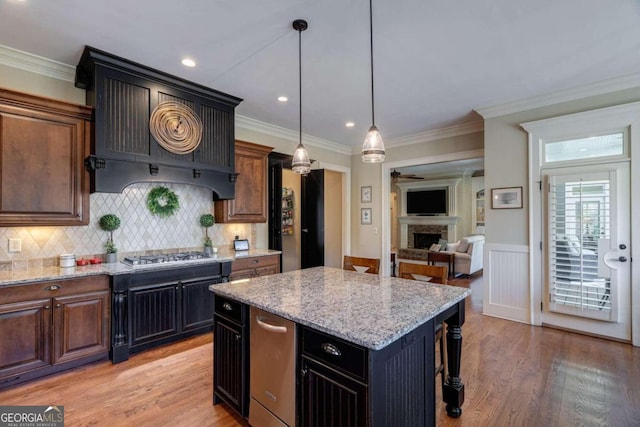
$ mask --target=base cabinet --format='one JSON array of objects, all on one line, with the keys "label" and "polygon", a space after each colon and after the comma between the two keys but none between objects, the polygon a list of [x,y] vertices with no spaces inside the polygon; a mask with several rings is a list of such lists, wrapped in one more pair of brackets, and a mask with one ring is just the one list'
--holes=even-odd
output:
[{"label": "base cabinet", "polygon": [[249,404],[249,335],[248,306],[223,297],[215,296],[214,334],[214,405],[223,401],[245,418],[248,416]]},{"label": "base cabinet", "polygon": [[274,254],[275,255],[241,258],[237,259],[232,262],[232,272],[230,280],[236,280],[269,275],[280,273],[280,255]]},{"label": "base cabinet", "polygon": [[105,275],[87,278],[13,286],[0,288],[0,337],[0,342],[12,344],[0,346],[0,388],[5,387],[85,363],[103,358],[108,357],[110,331],[109,327],[110,307],[109,281]]}]

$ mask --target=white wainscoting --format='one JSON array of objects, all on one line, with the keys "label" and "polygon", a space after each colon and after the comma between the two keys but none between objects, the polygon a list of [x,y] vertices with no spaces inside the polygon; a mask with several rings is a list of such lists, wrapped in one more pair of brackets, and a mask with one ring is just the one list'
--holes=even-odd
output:
[{"label": "white wainscoting", "polygon": [[530,303],[529,266],[529,247],[524,245],[496,244],[484,243],[484,278],[483,313],[487,315],[530,324]]}]

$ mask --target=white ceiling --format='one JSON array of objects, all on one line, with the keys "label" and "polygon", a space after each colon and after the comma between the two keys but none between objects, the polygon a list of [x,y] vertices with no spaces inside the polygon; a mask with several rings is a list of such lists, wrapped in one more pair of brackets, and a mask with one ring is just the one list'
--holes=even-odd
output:
[{"label": "white ceiling", "polygon": [[[77,0],[0,0],[0,44],[75,66],[85,44],[245,99],[236,110],[239,115],[298,131],[298,33],[290,27],[295,18],[307,19],[310,28],[302,34],[303,102],[303,133],[351,147],[359,147],[370,124],[370,91],[368,2],[364,0],[204,0],[178,1],[154,0],[117,0],[99,1]],[[376,122],[386,141],[480,119],[474,109],[537,96],[632,74],[640,70],[640,2],[636,0],[515,0],[401,0],[374,0],[374,54]],[[183,55],[196,59],[198,66],[190,70],[179,63]],[[290,97],[285,105],[275,100],[280,94]],[[347,129],[344,125],[347,120],[355,121],[355,128]]]}]

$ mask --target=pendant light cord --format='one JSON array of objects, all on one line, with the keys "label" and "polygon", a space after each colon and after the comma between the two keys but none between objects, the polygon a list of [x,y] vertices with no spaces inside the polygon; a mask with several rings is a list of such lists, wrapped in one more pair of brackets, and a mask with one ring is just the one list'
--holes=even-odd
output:
[{"label": "pendant light cord", "polygon": [[369,0],[370,4],[370,54],[371,76],[371,100],[372,122],[372,126],[375,126],[374,97],[374,79],[373,56],[373,30],[372,7],[372,0]]},{"label": "pendant light cord", "polygon": [[302,144],[302,76],[301,55],[301,36],[302,30],[298,30],[299,36],[299,144]]}]

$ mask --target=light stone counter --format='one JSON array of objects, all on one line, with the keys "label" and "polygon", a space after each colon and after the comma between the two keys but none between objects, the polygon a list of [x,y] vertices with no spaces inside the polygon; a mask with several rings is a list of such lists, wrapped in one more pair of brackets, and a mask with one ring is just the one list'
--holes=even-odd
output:
[{"label": "light stone counter", "polygon": [[461,301],[471,293],[469,289],[442,285],[422,283],[418,281],[353,272],[330,267],[317,267],[274,275],[242,280],[209,286],[212,292],[264,310],[362,346],[375,350],[381,349],[418,327],[448,308]]},{"label": "light stone counter", "polygon": [[170,262],[132,267],[120,262],[108,264],[103,263],[78,267],[63,268],[55,267],[39,267],[4,271],[0,271],[0,287],[45,281],[68,279],[97,275],[113,275],[129,274],[144,271],[167,269],[173,269],[177,267],[186,267],[192,265],[199,265],[217,262],[233,261],[239,258],[264,256],[281,253],[282,252],[265,249],[253,249],[248,251],[238,252],[231,250],[221,250],[210,258],[180,262]]}]

